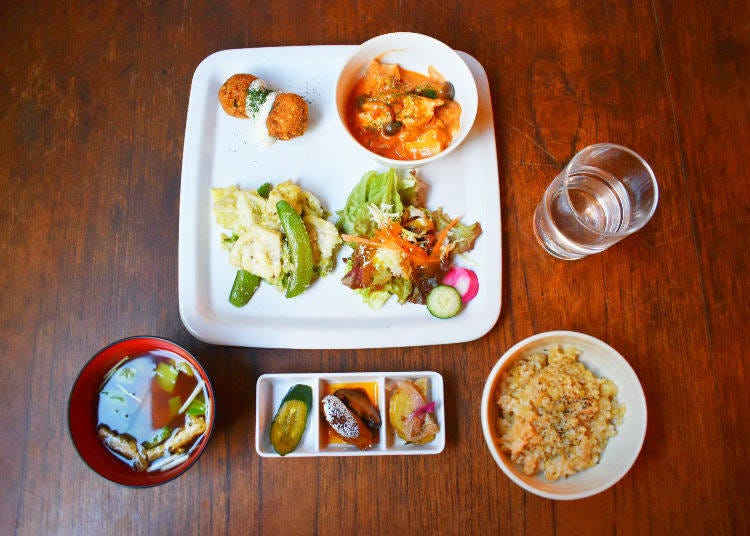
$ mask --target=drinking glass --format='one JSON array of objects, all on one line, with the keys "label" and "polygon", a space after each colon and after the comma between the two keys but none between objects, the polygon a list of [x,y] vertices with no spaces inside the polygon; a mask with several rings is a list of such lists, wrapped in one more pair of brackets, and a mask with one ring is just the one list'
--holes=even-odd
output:
[{"label": "drinking glass", "polygon": [[541,246],[553,256],[567,260],[579,259],[588,255],[601,252],[644,226],[654,213],[658,200],[658,186],[653,171],[644,159],[633,151],[623,146],[605,143],[592,145],[578,152],[547,188],[534,214],[534,233]]}]

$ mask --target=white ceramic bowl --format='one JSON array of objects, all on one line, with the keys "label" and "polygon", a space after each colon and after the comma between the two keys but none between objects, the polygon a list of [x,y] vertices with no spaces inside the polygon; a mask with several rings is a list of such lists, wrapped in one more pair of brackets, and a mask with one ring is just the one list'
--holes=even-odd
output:
[{"label": "white ceramic bowl", "polygon": [[[604,491],[620,480],[633,465],[641,449],[646,434],[647,414],[645,397],[640,383],[634,371],[623,357],[607,344],[591,336],[571,331],[554,331],[535,335],[521,341],[508,350],[496,363],[487,379],[482,398],[481,409],[482,427],[486,443],[496,462],[509,478],[527,491],[549,499],[568,500],[584,498]],[[618,387],[618,401],[626,407],[623,422],[617,426],[617,435],[609,440],[598,465],[558,481],[549,481],[541,474],[528,476],[505,454],[501,452],[495,431],[498,414],[494,391],[501,375],[519,358],[535,352],[544,351],[559,344],[565,347],[574,347],[582,351],[578,360],[597,376],[611,379]]]},{"label": "white ceramic bowl", "polygon": [[[344,64],[337,80],[335,95],[335,103],[342,128],[347,138],[360,150],[387,167],[412,168],[443,158],[457,148],[470,131],[477,113],[478,97],[476,82],[469,68],[456,52],[445,44],[431,37],[416,33],[398,32],[378,36],[365,42],[357,48]],[[408,70],[426,74],[430,65],[441,74],[443,78],[453,84],[455,91],[455,99],[461,106],[460,129],[446,149],[435,156],[417,160],[397,160],[384,157],[370,151],[360,144],[352,135],[347,126],[345,113],[347,100],[353,87],[364,74],[369,63],[378,56],[385,63],[396,63]]]}]

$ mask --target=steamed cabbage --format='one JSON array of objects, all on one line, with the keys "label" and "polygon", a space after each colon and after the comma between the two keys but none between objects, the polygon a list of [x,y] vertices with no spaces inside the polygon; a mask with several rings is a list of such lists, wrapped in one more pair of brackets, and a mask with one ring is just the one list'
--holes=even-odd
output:
[{"label": "steamed cabbage", "polygon": [[211,189],[214,216],[218,224],[229,232],[222,234],[222,244],[229,252],[229,261],[232,266],[252,273],[272,284],[281,287],[285,276],[293,269],[289,251],[283,236],[276,208],[277,201],[285,200],[301,216],[309,236],[313,251],[314,273],[320,277],[334,269],[336,249],[341,242],[336,226],[325,219],[327,215],[320,202],[315,196],[290,181],[286,181],[277,185],[270,190],[266,199],[253,189],[241,189],[234,185],[226,187]]}]

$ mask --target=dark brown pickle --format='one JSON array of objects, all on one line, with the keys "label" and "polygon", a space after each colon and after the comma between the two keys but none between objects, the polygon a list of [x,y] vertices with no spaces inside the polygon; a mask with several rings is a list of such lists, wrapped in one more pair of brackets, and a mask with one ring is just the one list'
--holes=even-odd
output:
[{"label": "dark brown pickle", "polygon": [[326,395],[321,402],[321,416],[324,422],[328,423],[328,428],[333,437],[337,437],[340,441],[353,445],[361,450],[365,450],[371,447],[377,440],[377,432],[369,428],[358,414],[347,407],[341,399],[333,395]]},{"label": "dark brown pickle", "polygon": [[342,388],[335,391],[334,395],[342,401],[349,409],[360,417],[371,430],[376,431],[380,429],[381,425],[381,418],[378,410],[371,402],[365,390],[361,388]]}]

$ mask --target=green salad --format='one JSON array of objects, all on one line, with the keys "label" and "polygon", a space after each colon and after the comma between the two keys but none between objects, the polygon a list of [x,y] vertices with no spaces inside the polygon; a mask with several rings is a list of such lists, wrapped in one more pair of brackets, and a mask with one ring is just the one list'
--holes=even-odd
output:
[{"label": "green salad", "polygon": [[336,225],[341,233],[341,238],[353,248],[352,254],[347,260],[347,273],[341,281],[362,296],[363,300],[374,309],[382,307],[392,295],[397,297],[399,303],[410,302],[421,304],[450,304],[454,311],[437,312],[430,307],[430,311],[437,316],[448,317],[458,311],[461,301],[434,295],[428,302],[429,294],[437,287],[444,294],[446,285],[441,284],[443,277],[451,268],[455,255],[470,251],[482,229],[478,222],[468,225],[450,217],[441,208],[430,210],[424,207],[424,185],[413,172],[401,177],[395,169],[382,173],[371,171],[365,174],[350,194],[344,208],[337,212],[339,218]]}]

